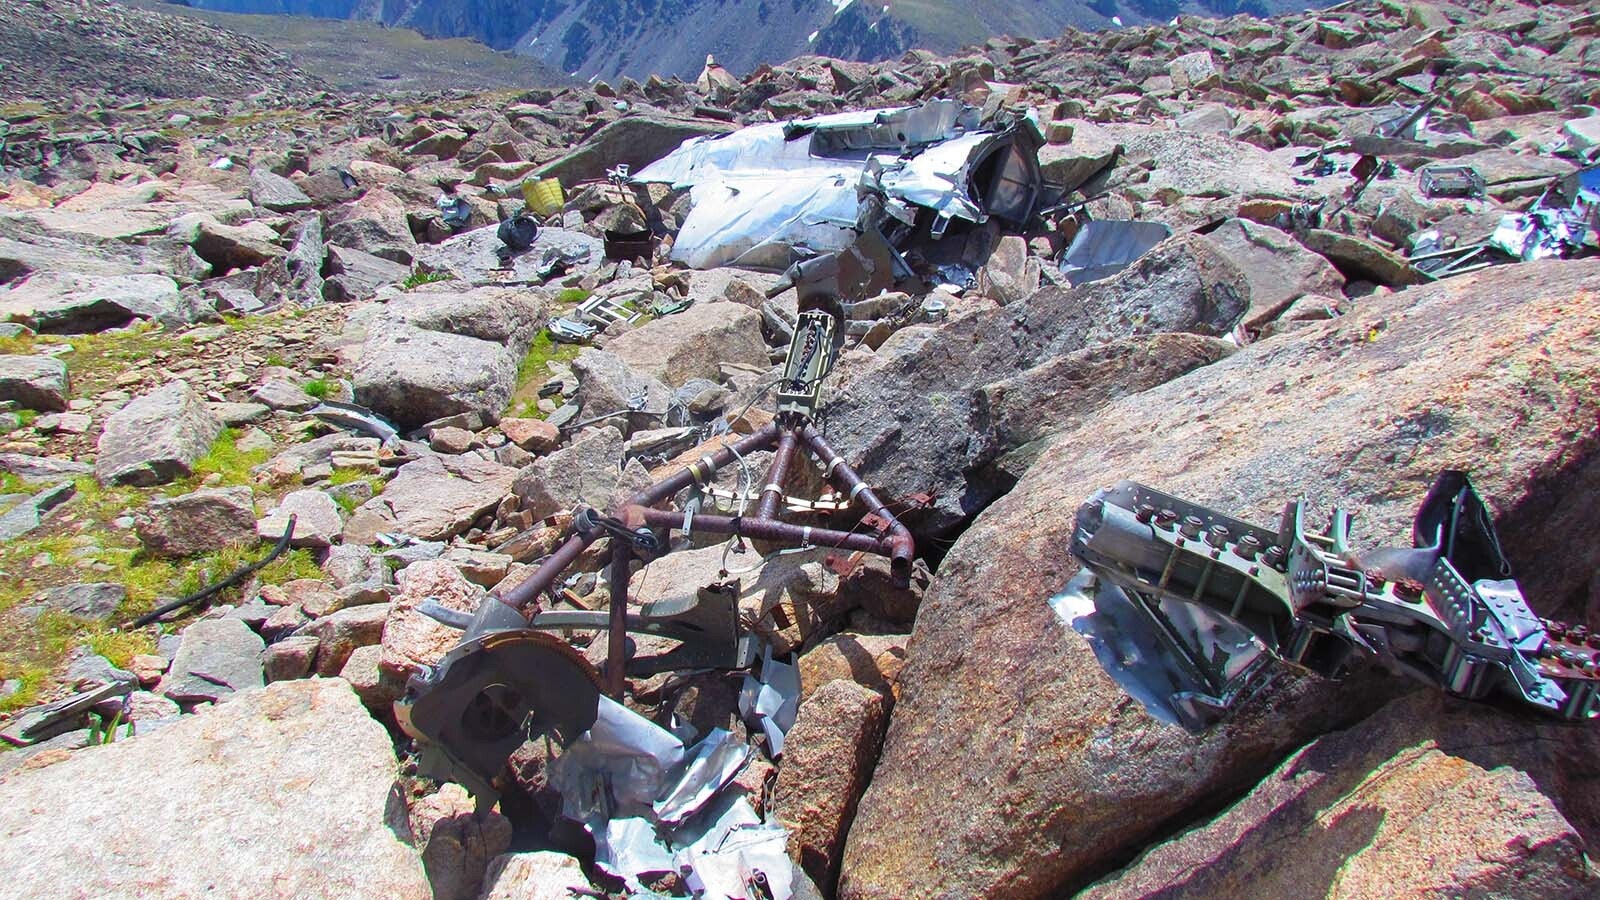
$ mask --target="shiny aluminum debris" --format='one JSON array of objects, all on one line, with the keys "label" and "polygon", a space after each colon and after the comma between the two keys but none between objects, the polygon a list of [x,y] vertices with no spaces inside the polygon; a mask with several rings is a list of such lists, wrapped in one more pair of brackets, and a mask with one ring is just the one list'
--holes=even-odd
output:
[{"label": "shiny aluminum debris", "polygon": [[1036,152],[1044,139],[1031,119],[1023,117],[1002,127],[983,127],[976,109],[952,100],[934,100],[915,106],[837,114],[747,127],[729,135],[696,138],[632,176],[635,183],[663,183],[691,190],[693,206],[674,242],[672,258],[698,270],[730,265],[781,270],[799,258],[845,250],[865,231],[914,226],[925,218],[928,235],[937,240],[955,219],[980,224],[992,217],[1019,227],[1035,212],[1042,186]]},{"label": "shiny aluminum debris", "polygon": [[1104,279],[1124,269],[1171,235],[1171,229],[1163,223],[1125,220],[1095,220],[1082,225],[1062,257],[1061,269],[1071,285],[1075,286]]},{"label": "shiny aluminum debris", "polygon": [[[1338,678],[1358,653],[1375,657],[1391,668],[1470,700],[1501,694],[1561,719],[1590,719],[1600,713],[1600,656],[1585,629],[1539,619],[1526,605],[1501,550],[1487,508],[1463,472],[1443,472],[1415,515],[1413,547],[1376,550],[1357,556],[1349,544],[1350,516],[1336,508],[1325,532],[1310,531],[1303,502],[1289,503],[1276,533],[1126,480],[1097,493],[1080,508],[1071,549],[1089,574],[1051,602],[1059,617],[1091,638],[1110,672],[1155,714],[1197,729],[1217,719],[1269,670],[1260,663],[1270,657],[1302,671]],[[1154,658],[1173,671],[1161,674]]]},{"label": "shiny aluminum debris", "polygon": [[749,761],[751,749],[726,730],[714,729],[691,748],[680,737],[603,696],[593,727],[549,763],[550,782],[563,796],[563,815],[582,824],[596,841],[596,866],[625,882],[631,892],[643,892],[647,882],[667,873],[687,873],[690,883],[698,881],[708,896],[747,897],[745,880],[757,872],[775,900],[789,897],[793,868],[784,850],[788,831],[762,821],[731,781]]}]

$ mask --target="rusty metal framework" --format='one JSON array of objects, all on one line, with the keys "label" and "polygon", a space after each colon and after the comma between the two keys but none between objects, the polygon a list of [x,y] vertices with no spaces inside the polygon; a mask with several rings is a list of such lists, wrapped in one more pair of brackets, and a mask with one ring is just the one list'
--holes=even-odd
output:
[{"label": "rusty metal framework", "polygon": [[[620,701],[628,677],[686,668],[745,668],[758,657],[755,639],[739,625],[736,582],[700,587],[692,597],[659,601],[630,612],[628,586],[635,558],[653,559],[669,551],[664,535],[695,532],[735,536],[791,548],[814,547],[884,555],[896,584],[908,584],[916,548],[910,532],[823,435],[814,420],[822,386],[842,345],[840,279],[851,277],[853,261],[825,258],[794,266],[774,294],[793,285],[800,295],[800,310],[778,390],[776,419],[753,433],[712,452],[630,498],[606,515],[581,507],[565,540],[526,580],[505,592],[491,593],[472,616],[425,602],[419,611],[464,632],[461,641],[438,664],[413,677],[395,711],[402,728],[417,740],[423,772],[464,785],[485,803],[499,796],[494,782],[512,752],[528,739],[546,735],[565,745],[594,725],[601,691]],[[802,465],[802,450],[814,456],[824,478],[862,514],[858,525],[849,531],[783,520],[786,491]],[[695,498],[676,510],[662,507],[685,490],[697,497],[710,488],[719,470],[754,453],[773,451],[753,516],[700,514]],[[591,546],[602,540],[609,541],[608,609],[601,611],[540,611],[538,602]],[[602,674],[549,629],[606,630],[606,660]],[[680,642],[671,651],[647,656],[630,652],[629,632],[667,637]]]}]

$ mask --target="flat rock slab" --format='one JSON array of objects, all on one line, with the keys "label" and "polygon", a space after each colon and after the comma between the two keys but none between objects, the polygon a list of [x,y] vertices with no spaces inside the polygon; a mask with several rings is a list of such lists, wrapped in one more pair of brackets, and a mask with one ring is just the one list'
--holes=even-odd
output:
[{"label": "flat rock slab", "polygon": [[25,408],[43,412],[61,412],[66,410],[69,393],[68,371],[64,362],[53,357],[6,355],[0,355],[0,400],[12,401]]},{"label": "flat rock slab", "polygon": [[206,454],[224,427],[202,397],[187,382],[179,380],[133,400],[108,418],[98,442],[95,475],[100,482],[145,486],[162,484],[190,474],[195,461]]},{"label": "flat rock slab", "polygon": [[343,526],[343,518],[336,501],[326,492],[314,488],[290,492],[271,513],[256,524],[256,531],[263,540],[280,540],[288,526],[290,515],[295,517],[294,531],[291,537],[291,545],[297,547],[326,548],[340,533]]},{"label": "flat rock slab", "polygon": [[140,737],[80,751],[53,765],[14,772],[0,782],[0,841],[10,854],[7,895],[22,900],[88,897],[379,897],[424,900],[432,896],[419,858],[390,827],[403,827],[404,809],[392,799],[397,766],[389,737],[342,680],[316,679],[278,683]]},{"label": "flat rock slab", "polygon": [[383,492],[358,508],[345,527],[344,542],[368,544],[378,532],[397,531],[427,541],[443,540],[466,531],[476,518],[496,505],[509,493],[518,471],[469,454],[456,457],[426,457],[402,466]]},{"label": "flat rock slab", "polygon": [[242,620],[234,618],[200,620],[183,631],[182,641],[169,672],[162,679],[157,692],[179,703],[214,701],[251,687],[259,687],[264,683],[260,658],[265,643]]},{"label": "flat rock slab", "polygon": [[219,550],[231,544],[253,542],[256,538],[256,523],[252,491],[247,485],[227,488],[209,488],[170,498],[157,498],[134,515],[136,533],[145,549],[152,554],[169,557],[182,557]]},{"label": "flat rock slab", "polygon": [[736,303],[715,302],[696,304],[679,313],[656,319],[607,343],[606,350],[618,356],[636,372],[659,379],[674,387],[694,378],[717,379],[720,364],[746,365],[764,369],[769,363],[767,349],[761,335],[761,315],[754,310]]},{"label": "flat rock slab", "polygon": [[1584,834],[1557,807],[1573,808],[1577,820],[1593,812],[1594,791],[1576,771],[1571,785],[1550,751],[1586,758],[1597,745],[1592,732],[1422,692],[1397,700],[1354,728],[1319,739],[1291,756],[1239,802],[1209,822],[1155,847],[1125,870],[1078,895],[1082,898],[1333,896],[1349,897],[1494,896],[1545,897],[1594,896],[1598,880],[1585,859]]}]

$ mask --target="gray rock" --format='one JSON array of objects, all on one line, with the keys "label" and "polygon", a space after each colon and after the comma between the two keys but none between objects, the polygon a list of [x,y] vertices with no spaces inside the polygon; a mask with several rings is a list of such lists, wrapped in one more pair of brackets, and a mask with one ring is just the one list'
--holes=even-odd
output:
[{"label": "gray rock", "polygon": [[1242,323],[1247,329],[1258,330],[1279,315],[1296,299],[1309,293],[1340,297],[1346,279],[1323,257],[1307,250],[1290,235],[1275,228],[1242,219],[1231,219],[1204,237],[1213,244],[1245,274],[1250,286],[1250,307]]},{"label": "gray rock", "polygon": [[175,497],[155,499],[135,514],[135,530],[146,551],[156,556],[183,557],[212,552],[233,544],[247,544],[256,541],[256,520],[252,490],[246,486],[204,489]]},{"label": "gray rock", "polygon": [[269,683],[307,677],[311,672],[321,641],[317,636],[308,634],[295,634],[265,648],[262,657],[262,663],[265,681]]},{"label": "gray rock", "polygon": [[76,492],[75,485],[70,481],[55,485],[19,502],[0,516],[0,541],[8,541],[27,533],[38,527],[42,522],[44,514],[74,496]]},{"label": "gray rock", "polygon": [[303,388],[286,379],[274,378],[257,387],[251,394],[253,400],[272,409],[296,412],[304,412],[316,406],[320,401],[307,394]]},{"label": "gray rock", "polygon": [[256,205],[277,212],[291,212],[310,208],[313,204],[311,200],[295,183],[284,177],[262,168],[254,168],[250,174],[250,200]]},{"label": "gray rock", "polygon": [[538,178],[557,178],[569,185],[593,179],[603,178],[607,170],[621,164],[628,164],[636,171],[668,154],[689,138],[711,134],[725,134],[735,129],[734,125],[703,119],[675,119],[650,114],[625,116],[602,127],[570,153],[537,169],[534,174]]},{"label": "gray rock", "polygon": [[278,243],[279,235],[263,222],[254,222],[238,226],[222,224],[209,215],[198,213],[181,217],[173,222],[168,230],[169,235],[190,245],[198,256],[213,266],[217,275],[261,265],[286,253]]},{"label": "gray rock", "polygon": [[428,456],[402,466],[383,492],[358,508],[343,531],[345,543],[370,544],[380,532],[396,531],[426,541],[444,540],[466,531],[479,516],[495,507],[508,493],[517,477],[516,471],[470,454],[450,457]]},{"label": "gray rock", "polygon": [[324,292],[326,299],[333,302],[355,302],[370,299],[379,288],[404,281],[411,272],[408,266],[358,250],[330,243],[327,248],[329,273],[326,277]]},{"label": "gray rock", "polygon": [[281,538],[288,526],[288,520],[292,514],[296,519],[290,545],[298,547],[325,548],[339,535],[343,527],[343,518],[337,503],[326,492],[315,489],[305,489],[288,493],[273,510],[254,527],[260,539],[275,541]]},{"label": "gray rock", "polygon": [[148,486],[165,483],[191,473],[193,463],[207,453],[224,427],[199,394],[184,381],[179,380],[133,400],[108,418],[98,442],[95,475],[100,482]]},{"label": "gray rock", "polygon": [[265,643],[244,622],[237,619],[201,619],[184,630],[181,643],[171,668],[161,680],[157,692],[181,704],[220,700],[248,688],[261,686],[264,682],[260,657]]},{"label": "gray rock", "polygon": [[299,634],[318,638],[319,645],[313,668],[316,674],[325,677],[337,676],[356,648],[380,644],[389,612],[390,603],[361,605],[336,611],[329,615],[315,620],[302,628]]},{"label": "gray rock", "polygon": [[606,352],[613,353],[638,374],[660,379],[670,386],[681,385],[693,378],[717,378],[720,364],[750,365],[763,368],[768,362],[768,352],[760,332],[761,315],[756,311],[733,302],[698,303],[677,314],[656,319],[606,343]]},{"label": "gray rock", "polygon": [[[463,290],[449,283],[422,286],[392,299],[381,308],[384,320],[401,322],[425,330],[455,334],[506,345],[517,353],[524,352],[545,321],[549,302],[544,292],[488,287]],[[468,423],[448,423],[476,430]]]},{"label": "gray rock", "polygon": [[408,224],[405,203],[388,190],[379,188],[369,191],[359,199],[343,207],[327,232],[329,242],[409,266],[419,248]]},{"label": "gray rock", "polygon": [[1592,812],[1590,791],[1576,784],[1551,751],[1576,759],[1594,751],[1594,738],[1531,718],[1503,716],[1477,705],[1447,700],[1431,692],[1421,692],[1389,703],[1373,717],[1345,731],[1321,737],[1290,755],[1277,769],[1221,814],[1147,850],[1134,864],[1077,895],[1094,900],[1153,897],[1264,896],[1295,894],[1306,884],[1337,883],[1336,892],[1346,896],[1595,896],[1598,880],[1584,858],[1584,814]]},{"label": "gray rock", "polygon": [[[256,895],[266,883],[286,897],[379,896],[396,900],[424,900],[432,896],[418,854],[398,836],[406,830],[393,793],[397,763],[388,734],[342,680],[305,680],[273,685],[133,740],[120,741],[42,768],[12,773],[0,785],[0,832],[5,834],[17,879],[7,893],[26,900],[66,896],[124,896],[135,893],[166,897]],[[194,815],[158,815],[176,803],[198,812]],[[117,785],[115,790],[83,791],[89,785]],[[97,847],[93,852],[62,852],[63,847]]]},{"label": "gray rock", "polygon": [[404,323],[383,326],[366,341],[354,371],[355,402],[373,410],[406,430],[437,418],[471,410],[493,421],[505,410],[514,389],[520,355],[501,345],[461,335],[427,331]]},{"label": "gray rock", "polygon": [[1193,110],[1176,117],[1175,123],[1180,130],[1200,133],[1227,134],[1236,125],[1236,117],[1232,111],[1221,104],[1211,103],[1202,105]]},{"label": "gray rock", "polygon": [[68,409],[69,385],[67,366],[61,360],[51,357],[8,355],[0,355],[0,401],[12,401],[23,407],[43,412],[61,412]]},{"label": "gray rock", "polygon": [[539,518],[570,509],[579,502],[603,511],[608,509],[623,473],[618,466],[624,447],[622,435],[616,428],[607,425],[586,431],[566,447],[538,459],[518,473],[512,489],[521,501],[522,509]]},{"label": "gray rock", "polygon": [[258,423],[268,418],[272,410],[259,403],[212,402],[207,405],[225,426],[233,426]]},{"label": "gray rock", "polygon": [[1367,280],[1390,286],[1403,286],[1421,283],[1424,279],[1399,255],[1372,242],[1355,236],[1319,229],[1310,229],[1298,235],[1301,242],[1309,249],[1325,257],[1348,278]]},{"label": "gray rock", "polygon": [[566,854],[550,851],[503,853],[489,862],[479,900],[567,900],[578,893],[592,891],[591,886],[577,859]]},{"label": "gray rock", "polygon": [[790,830],[789,853],[830,896],[837,882],[847,832],[878,756],[888,718],[887,701],[882,694],[847,680],[836,680],[822,686],[806,700],[784,742],[783,763],[773,792],[773,818]]},{"label": "gray rock", "polygon": [[[981,447],[973,452],[975,464],[982,465],[1029,444],[1076,426],[1080,421],[1108,402],[1148,389],[1231,355],[1238,347],[1222,339],[1185,333],[1165,333],[1125,338],[1057,356],[1020,373],[982,387],[975,397],[974,423]],[[1012,478],[1020,475],[1026,462],[1002,466]]]},{"label": "gray rock", "polygon": [[108,684],[122,683],[136,688],[138,680],[134,673],[116,667],[102,656],[88,653],[72,661],[67,667],[66,680],[78,689],[83,690]]},{"label": "gray rock", "polygon": [[43,602],[49,608],[83,618],[97,620],[105,619],[117,610],[126,598],[126,588],[119,583],[79,583],[48,588],[43,592]]},{"label": "gray rock", "polygon": [[153,319],[172,326],[186,324],[194,315],[183,301],[176,282],[164,274],[130,274],[110,276],[51,273],[34,277],[6,295],[0,307],[11,317],[42,333],[71,334],[90,333],[125,325],[137,319]]},{"label": "gray rock", "polygon": [[914,326],[897,332],[860,368],[841,362],[833,399],[824,406],[830,441],[886,500],[930,490],[935,504],[909,517],[911,526],[921,533],[940,533],[982,507],[1008,486],[967,477],[983,444],[975,440],[975,392],[979,388],[1056,357],[1115,339],[1166,332],[1185,332],[1214,337],[1230,333],[1249,306],[1249,287],[1245,276],[1212,245],[1196,236],[1178,236],[1163,242],[1134,264],[1112,277],[1073,288],[1044,288],[1006,307],[979,308],[935,326]]},{"label": "gray rock", "polygon": [[70,480],[79,476],[93,473],[93,466],[86,463],[53,457],[39,456],[9,452],[0,453],[0,470],[14,474],[26,481],[55,481]]},{"label": "gray rock", "polygon": [[639,429],[655,428],[665,424],[672,397],[670,389],[659,380],[636,372],[617,355],[602,350],[586,349],[573,361],[573,371],[579,379],[578,403],[586,420],[613,413],[627,411],[626,415],[605,419],[604,424],[614,426],[626,436]]}]

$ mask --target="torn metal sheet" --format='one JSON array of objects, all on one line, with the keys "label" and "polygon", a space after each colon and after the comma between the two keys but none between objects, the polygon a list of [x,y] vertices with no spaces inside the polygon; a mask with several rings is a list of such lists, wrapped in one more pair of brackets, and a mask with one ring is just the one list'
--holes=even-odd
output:
[{"label": "torn metal sheet", "polygon": [[[1159,605],[1160,618],[1153,617],[1122,589],[1084,569],[1048,602],[1060,620],[1086,638],[1103,669],[1156,719],[1197,732],[1217,722],[1236,700],[1259,687],[1258,673],[1270,659],[1243,627],[1202,607],[1164,599]],[[1214,677],[1207,678],[1187,663],[1194,657],[1215,661]],[[1172,642],[1181,640],[1187,652],[1178,652]]]},{"label": "torn metal sheet", "polygon": [[1487,241],[1489,245],[1523,261],[1552,258],[1565,258],[1582,246],[1587,227],[1576,217],[1559,210],[1535,209],[1525,213],[1505,215]]},{"label": "torn metal sheet", "polygon": [[661,795],[668,773],[684,759],[684,743],[674,735],[601,694],[596,719],[590,730],[550,764],[550,782],[563,796],[563,815],[591,827],[617,816],[652,815],[655,799]]},{"label": "torn metal sheet", "polygon": [[759,726],[767,739],[769,754],[775,759],[782,754],[785,735],[793,725],[797,714],[801,687],[798,667],[771,659],[770,646],[762,663],[760,679],[746,675],[739,700],[740,716],[747,722]]},{"label": "torn metal sheet", "polygon": [[1121,271],[1171,235],[1171,229],[1162,223],[1126,220],[1099,220],[1087,223],[1078,231],[1063,257],[1061,269],[1073,286],[1100,280]]},{"label": "torn metal sheet", "polygon": [[677,779],[653,805],[656,820],[668,824],[679,823],[702,807],[745,766],[751,754],[751,748],[724,729],[714,729],[689,751]]},{"label": "torn metal sheet", "polygon": [[[671,258],[698,269],[732,265],[781,270],[800,258],[844,250],[863,232],[893,220],[909,225],[916,221],[916,207],[935,211],[930,233],[937,238],[954,218],[980,224],[992,217],[1019,226],[1034,213],[1041,187],[1037,150],[1042,141],[1027,119],[1002,129],[980,129],[977,110],[951,100],[938,100],[911,107],[846,113],[748,127],[728,135],[698,137],[633,176],[634,183],[663,183],[690,190],[694,206],[675,239]],[[863,203],[868,196],[881,199],[875,207]]]},{"label": "torn metal sheet", "polygon": [[309,411],[309,415],[320,419],[336,426],[364,433],[377,438],[385,445],[398,437],[398,431],[386,420],[369,409],[353,404],[324,400]]},{"label": "torn metal sheet", "polygon": [[[642,892],[649,877],[679,871],[704,887],[701,896],[737,898],[758,896],[789,897],[792,868],[784,849],[788,833],[782,827],[763,823],[739,791],[724,790],[750,758],[751,748],[725,729],[716,729],[687,751],[681,738],[603,696],[593,727],[549,764],[550,782],[563,796],[563,815],[583,824],[596,841],[596,866],[625,882],[633,893]],[[768,894],[748,893],[757,873]]]}]

